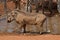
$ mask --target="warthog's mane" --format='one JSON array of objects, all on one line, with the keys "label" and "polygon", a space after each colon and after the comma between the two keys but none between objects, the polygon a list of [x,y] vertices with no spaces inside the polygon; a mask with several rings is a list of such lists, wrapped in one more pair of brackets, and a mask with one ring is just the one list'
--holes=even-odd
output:
[{"label": "warthog's mane", "polygon": [[[22,14],[27,16],[36,16],[37,15],[37,13],[28,13],[28,12],[25,12],[21,10],[15,10],[16,13],[18,13],[18,14]],[[38,14],[39,14],[39,13]]]}]

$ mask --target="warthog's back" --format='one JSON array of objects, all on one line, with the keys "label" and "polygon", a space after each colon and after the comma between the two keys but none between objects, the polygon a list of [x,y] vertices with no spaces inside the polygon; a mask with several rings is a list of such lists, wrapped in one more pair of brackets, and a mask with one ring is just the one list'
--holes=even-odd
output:
[{"label": "warthog's back", "polygon": [[34,14],[28,15],[30,14],[26,15],[28,14],[24,15],[22,14],[18,14],[16,18],[16,20],[20,22],[21,24],[21,21],[25,21],[26,23],[33,24],[42,22],[46,17],[45,15],[41,14]]}]

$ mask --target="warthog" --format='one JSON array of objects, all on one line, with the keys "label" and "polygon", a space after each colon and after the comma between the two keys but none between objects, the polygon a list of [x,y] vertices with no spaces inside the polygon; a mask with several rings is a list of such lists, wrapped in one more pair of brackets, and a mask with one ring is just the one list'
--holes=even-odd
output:
[{"label": "warthog", "polygon": [[[28,14],[24,12],[17,10],[15,10],[10,13],[8,13],[8,17],[7,21],[10,22],[12,22],[14,20],[20,25],[19,28],[26,27],[26,24],[36,25],[38,28],[39,26],[39,30],[41,30],[40,28],[42,28],[41,26],[45,20],[46,18],[46,16],[42,14]],[[41,32],[42,31],[40,31],[40,32]]]}]

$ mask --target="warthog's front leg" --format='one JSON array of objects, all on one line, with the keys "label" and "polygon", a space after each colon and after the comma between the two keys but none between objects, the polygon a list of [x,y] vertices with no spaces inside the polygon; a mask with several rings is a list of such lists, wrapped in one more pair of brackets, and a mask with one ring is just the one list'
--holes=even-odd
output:
[{"label": "warthog's front leg", "polygon": [[15,33],[22,33],[23,24],[21,23],[22,24],[17,24],[17,26],[14,30]]}]

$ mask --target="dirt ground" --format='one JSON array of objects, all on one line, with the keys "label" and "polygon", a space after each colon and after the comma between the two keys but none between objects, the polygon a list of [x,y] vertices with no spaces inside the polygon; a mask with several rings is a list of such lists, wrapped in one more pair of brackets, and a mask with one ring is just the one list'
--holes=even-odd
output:
[{"label": "dirt ground", "polygon": [[0,35],[0,40],[60,40],[60,35],[55,35],[48,34],[44,35]]}]

